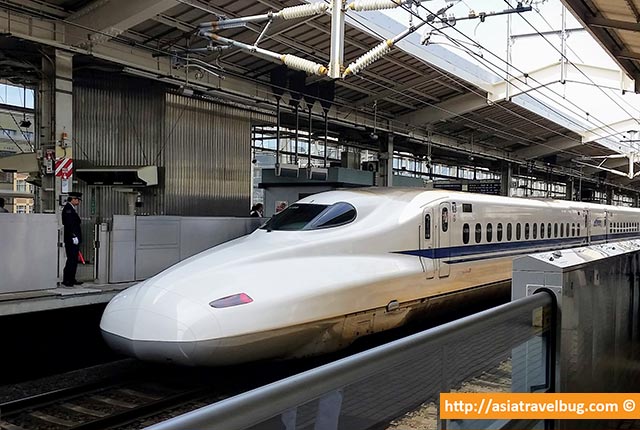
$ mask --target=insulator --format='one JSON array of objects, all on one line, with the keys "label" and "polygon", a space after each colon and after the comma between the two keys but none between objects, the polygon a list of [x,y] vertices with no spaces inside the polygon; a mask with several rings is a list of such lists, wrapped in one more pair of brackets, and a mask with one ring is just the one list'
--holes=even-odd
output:
[{"label": "insulator", "polygon": [[282,62],[290,68],[306,72],[310,74],[323,76],[327,74],[327,68],[321,64],[292,55],[286,54],[281,57]]},{"label": "insulator", "polygon": [[348,5],[349,9],[357,11],[368,11],[375,10],[392,9],[397,7],[402,4],[402,0],[356,0]]},{"label": "insulator", "polygon": [[328,8],[329,5],[323,2],[318,2],[320,3],[315,3],[284,8],[279,12],[278,12],[277,16],[283,19],[293,19],[316,15],[324,13]]},{"label": "insulator", "polygon": [[390,51],[393,44],[392,40],[388,39],[375,47],[357,59],[348,66],[344,73],[344,76],[351,74],[356,74],[360,71],[385,55]]}]

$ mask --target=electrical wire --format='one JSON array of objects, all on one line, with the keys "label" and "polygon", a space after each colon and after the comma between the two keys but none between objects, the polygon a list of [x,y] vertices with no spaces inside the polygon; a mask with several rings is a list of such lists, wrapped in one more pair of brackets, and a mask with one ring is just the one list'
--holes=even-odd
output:
[{"label": "electrical wire", "polygon": [[[538,88],[533,87],[520,77],[516,76],[482,56],[469,51],[470,55],[478,57],[480,62],[484,62],[485,67],[498,75],[501,75],[495,72],[495,68],[505,73],[519,82],[538,92],[544,97],[562,106],[575,115],[575,111],[562,105],[558,100],[555,100],[545,94]],[[604,125],[593,129],[589,129],[582,124],[560,112],[539,100],[537,101],[560,116],[584,130],[597,135],[604,140],[607,136],[602,136],[594,130],[600,130],[604,128],[608,128],[612,130],[614,135],[619,133],[619,132],[597,118],[592,116],[590,117]],[[525,77],[526,73],[513,65],[479,43],[460,31],[454,26],[447,24],[449,28],[453,28],[457,32],[474,43],[480,48],[519,72]],[[529,78],[550,92],[574,106],[581,109],[577,104],[550,88],[533,77]],[[442,34],[454,43],[460,44],[460,42],[452,38],[445,33],[441,29],[430,23],[431,27]],[[526,92],[512,82],[507,82],[522,92]],[[419,6],[431,14],[433,13],[423,5]],[[494,68],[487,66],[486,63],[491,64]],[[462,45],[460,49],[465,49]]]},{"label": "electrical wire", "polygon": [[[114,37],[101,31],[89,28],[72,23],[54,16],[48,16],[48,18],[58,21],[65,22],[71,25],[82,28],[88,31],[98,34],[102,34],[119,43],[122,43],[128,46],[134,46],[139,47],[145,50],[166,55],[175,56],[179,58],[175,53],[166,51],[148,46],[127,38],[122,37],[119,35]],[[348,104],[344,103],[339,103],[335,101],[331,101],[334,105],[343,107],[353,111],[359,111]],[[228,71],[226,73],[240,78],[247,79],[245,75]],[[264,82],[254,78],[250,78],[249,80],[257,83],[264,84]],[[494,128],[490,126],[484,126],[487,128],[492,129],[501,133],[504,134],[505,132]],[[470,119],[462,116],[463,115],[456,114],[456,115],[468,121]],[[48,14],[41,12],[43,11],[38,11],[40,16],[45,16]],[[426,103],[420,100],[420,102],[436,107],[434,104]],[[392,122],[397,123],[397,121],[393,121],[393,119],[387,119],[390,123]],[[265,91],[265,93],[270,94],[274,96],[273,92]],[[364,113],[369,113],[365,110],[358,110]],[[322,99],[321,97],[317,97],[318,101]],[[539,145],[541,144],[538,142],[532,142]],[[561,166],[557,166],[563,169],[567,169]],[[516,136],[520,139],[523,138],[520,136]],[[452,79],[445,74],[448,79]],[[429,10],[422,6],[425,10]],[[554,133],[558,134],[555,130]],[[507,159],[509,157],[504,157]],[[439,31],[439,29],[435,29]],[[524,118],[525,120],[528,118]],[[162,152],[162,148],[160,152]]]},{"label": "electrical wire", "polygon": [[[535,90],[548,99],[562,106],[575,115],[576,112],[564,106],[557,100],[551,98],[540,90],[531,86],[520,77],[516,76],[480,55],[473,52],[468,52],[470,55],[478,57],[480,62],[487,62],[513,78]],[[620,133],[607,124],[595,117],[591,117],[604,125],[593,129],[589,129],[569,117],[538,100],[538,102],[542,104],[547,108],[586,131],[597,135],[601,138],[605,138],[609,136],[603,136],[595,132],[595,130],[601,130],[607,127],[612,130],[614,135]],[[496,58],[526,76],[526,73],[516,67],[479,43],[460,31],[456,27],[445,22],[442,22],[460,34],[468,39],[478,47],[484,50]],[[581,109],[578,105],[552,89],[547,87],[548,84],[544,84],[531,77],[532,80],[548,91],[554,94],[560,98],[567,101],[576,108]],[[428,23],[432,28],[442,34],[454,43],[460,44],[460,41],[452,38],[443,32],[442,28],[437,28],[433,23]],[[420,7],[432,15],[433,12],[420,3]],[[490,67],[483,63],[488,69],[497,74],[494,68]],[[523,92],[521,88],[517,87],[514,83],[508,83]],[[460,46],[461,50],[466,47]],[[590,115],[585,112],[588,117]]]},{"label": "electrical wire", "polygon": [[[581,140],[575,138],[562,133],[556,130],[551,129],[516,112],[503,105],[497,104],[497,106],[525,121],[532,123],[553,133],[571,140],[578,142],[582,144]],[[476,124],[493,130],[503,134],[508,134],[508,132],[503,131],[479,122],[464,116],[447,110],[435,104],[434,104],[417,99],[419,102],[427,104],[435,108],[443,111],[455,117],[459,117]],[[558,151],[553,147],[544,143],[530,140],[513,134],[512,136],[536,145],[543,146],[552,149],[557,152],[564,153],[573,156],[580,156],[584,154],[571,152],[564,150]],[[579,126],[587,131],[592,131],[558,111],[538,100],[543,105],[569,121]],[[485,96],[471,87],[467,86],[456,81],[460,85],[468,91],[473,93],[485,99]],[[379,37],[384,39],[384,37],[371,29],[365,24],[354,19],[370,31],[371,31]],[[443,72],[441,72],[438,68],[432,67],[433,70],[450,79],[450,77]],[[597,149],[604,149],[599,145],[593,145],[589,142],[586,144]],[[407,94],[398,92],[392,88],[389,89],[393,90],[406,97],[412,97]],[[465,52],[469,52],[464,46],[460,46]],[[495,73],[495,70],[487,67]],[[524,92],[523,90],[514,85],[517,88]],[[435,30],[440,30],[436,28],[432,25]],[[421,16],[417,18],[423,19]]]},{"label": "electrical wire", "polygon": [[[584,76],[587,80],[600,89],[602,93],[606,96],[628,115],[629,117],[634,119],[640,125],[640,120],[637,119],[631,114],[626,110],[615,100],[607,93],[603,90],[585,73],[579,68],[568,58],[549,41],[547,37],[540,32],[529,20],[520,13],[519,12],[519,16],[537,33],[557,52],[570,64]],[[505,3],[511,7],[508,0],[504,0]]]}]

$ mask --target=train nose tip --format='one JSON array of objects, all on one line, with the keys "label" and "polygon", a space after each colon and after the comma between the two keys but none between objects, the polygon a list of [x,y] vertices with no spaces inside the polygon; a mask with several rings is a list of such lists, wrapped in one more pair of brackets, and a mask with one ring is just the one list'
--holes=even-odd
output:
[{"label": "train nose tip", "polygon": [[136,313],[140,322],[128,325],[118,324],[124,320],[125,312],[111,312],[107,318],[103,317],[101,329],[104,340],[114,350],[129,356],[144,360],[190,364],[196,347],[196,339],[193,333],[187,326],[167,317],[139,309]]},{"label": "train nose tip", "polygon": [[[215,319],[207,309],[180,295],[146,285],[144,289],[135,288],[124,292],[115,297],[105,310],[100,325],[103,337],[108,345],[118,352],[144,360],[192,365],[197,364],[198,346],[203,337],[216,336],[211,332],[205,333],[199,328],[202,322],[207,321],[209,329],[217,326]],[[208,342],[209,353],[214,346],[212,342]]]}]

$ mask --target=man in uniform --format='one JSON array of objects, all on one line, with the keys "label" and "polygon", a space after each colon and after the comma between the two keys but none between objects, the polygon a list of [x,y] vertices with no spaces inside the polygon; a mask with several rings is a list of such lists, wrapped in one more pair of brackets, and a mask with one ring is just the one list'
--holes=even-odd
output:
[{"label": "man in uniform", "polygon": [[67,202],[63,208],[62,213],[62,221],[64,228],[64,241],[66,257],[66,262],[63,273],[63,279],[62,283],[64,286],[71,287],[75,285],[80,285],[83,283],[76,280],[76,271],[77,269],[80,244],[82,240],[81,227],[81,221],[77,211],[78,206],[81,200],[82,193],[76,192],[68,192]]}]

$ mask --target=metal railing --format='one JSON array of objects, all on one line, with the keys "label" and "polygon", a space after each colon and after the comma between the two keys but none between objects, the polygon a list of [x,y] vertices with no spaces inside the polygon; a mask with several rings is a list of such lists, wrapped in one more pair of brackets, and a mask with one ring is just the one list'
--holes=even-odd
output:
[{"label": "metal railing", "polygon": [[546,391],[552,380],[553,326],[550,317],[555,311],[552,295],[541,292],[398,340],[305,372],[152,426],[149,430],[181,430],[187,428],[226,430],[239,429],[342,429],[399,428],[413,420],[415,428],[489,428],[488,422],[478,427],[478,422],[438,422],[439,393],[454,391]]}]

